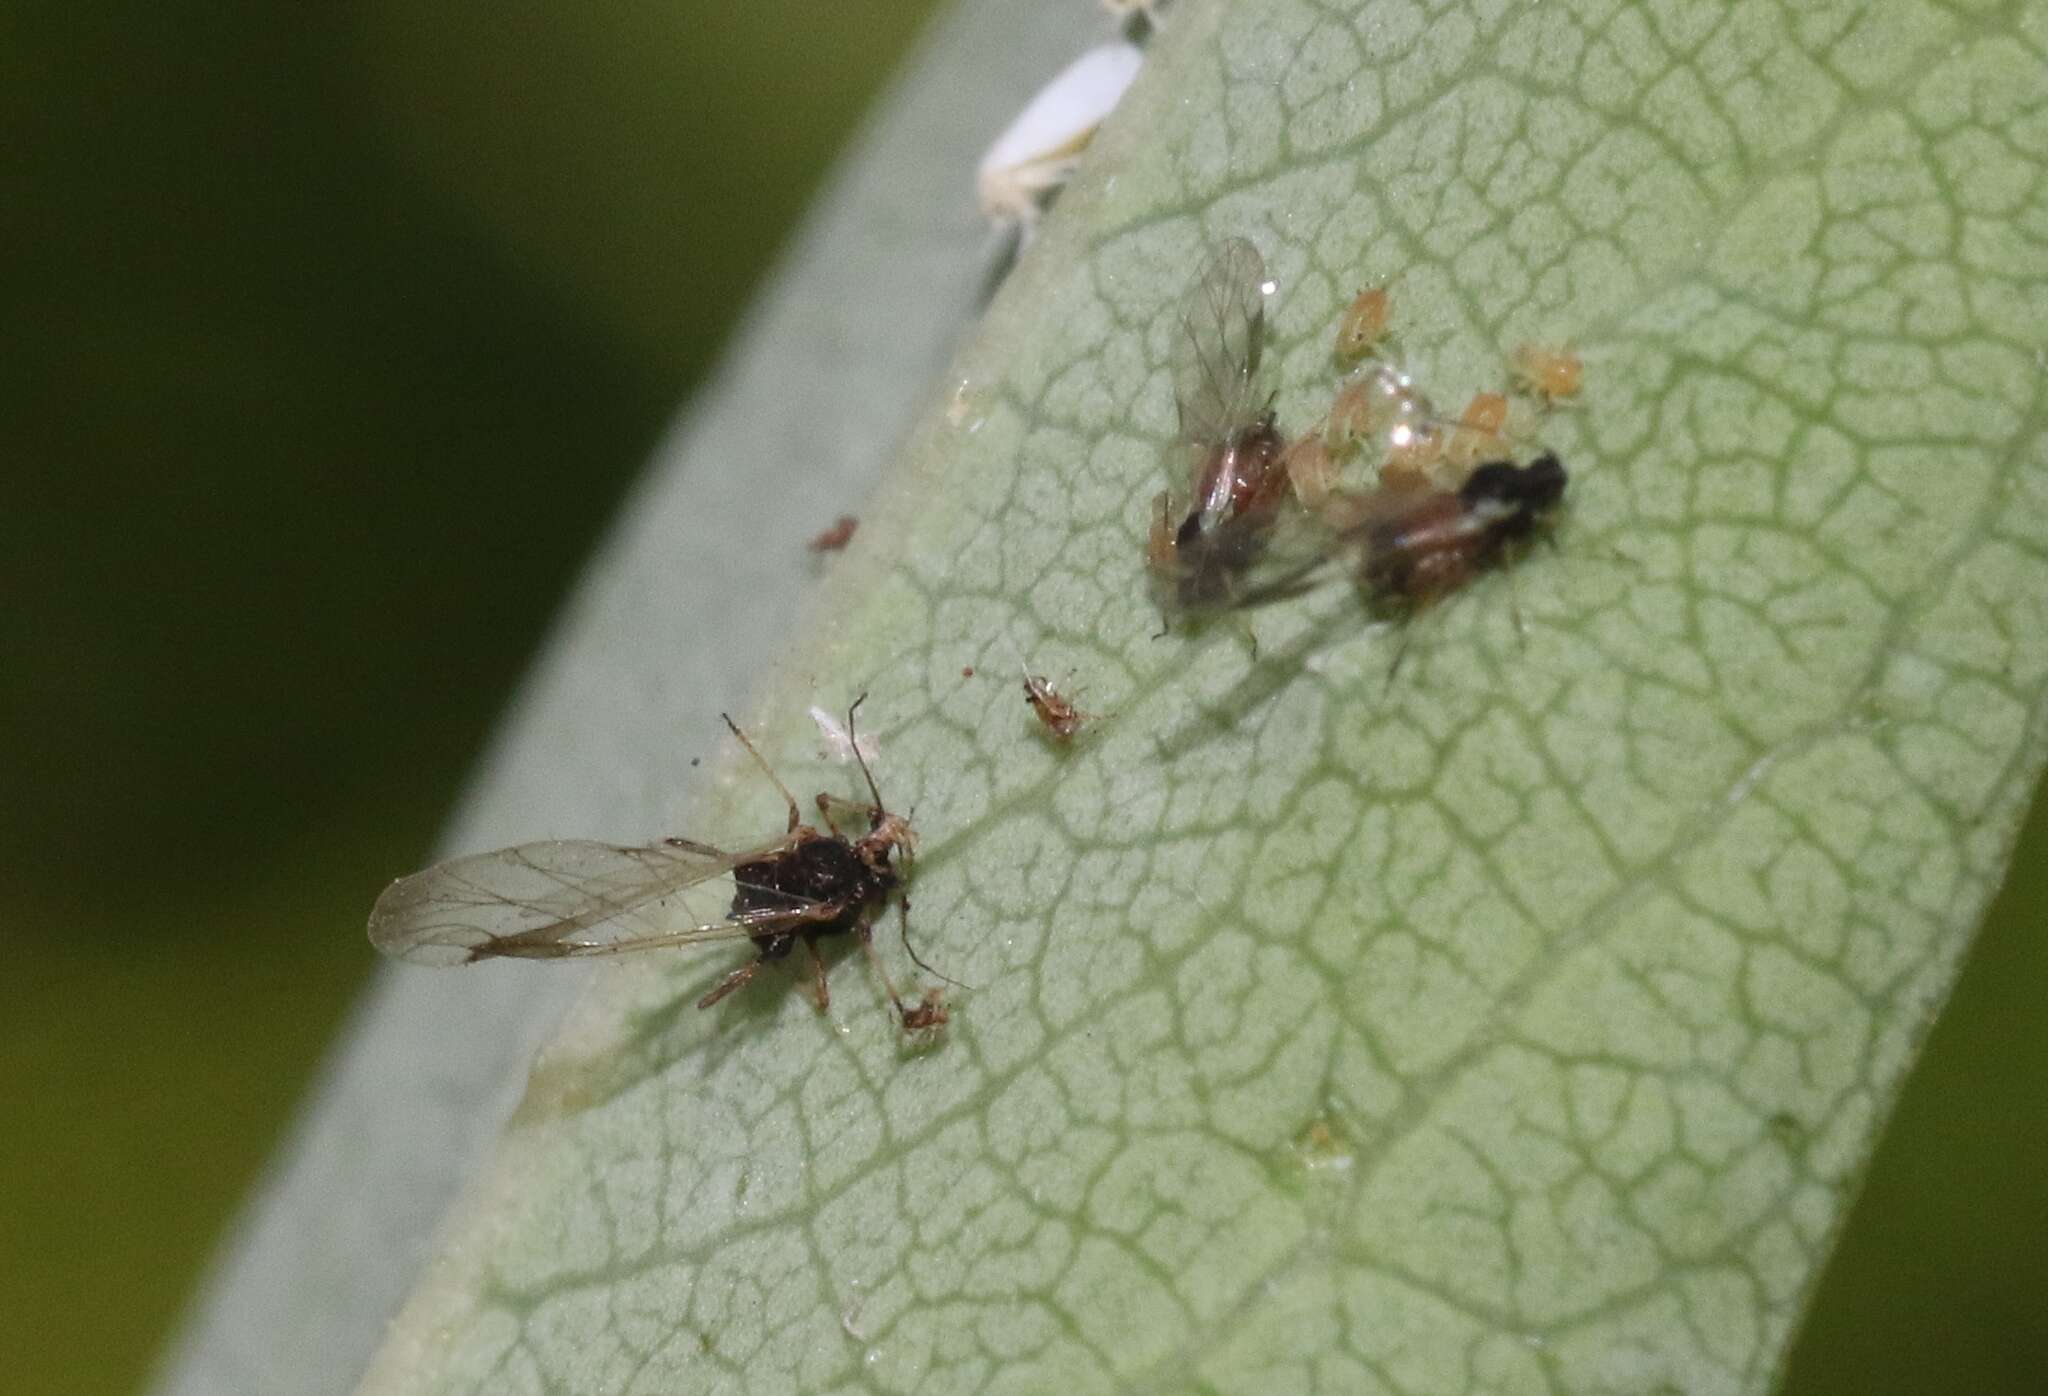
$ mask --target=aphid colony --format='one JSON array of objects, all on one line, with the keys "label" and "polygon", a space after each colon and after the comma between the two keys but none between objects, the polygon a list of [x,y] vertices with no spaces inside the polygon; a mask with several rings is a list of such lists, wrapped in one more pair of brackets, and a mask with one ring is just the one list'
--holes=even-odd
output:
[{"label": "aphid colony", "polygon": [[[1561,503],[1568,473],[1550,451],[1518,463],[1506,442],[1507,398],[1481,392],[1456,421],[1446,422],[1411,378],[1373,355],[1386,330],[1389,303],[1383,287],[1360,292],[1340,319],[1332,354],[1354,365],[1322,418],[1292,440],[1281,430],[1260,377],[1269,282],[1261,256],[1250,242],[1232,237],[1211,251],[1185,296],[1176,328],[1173,372],[1179,428],[1169,455],[1169,475],[1187,480],[1185,494],[1169,489],[1154,502],[1145,557],[1161,612],[1172,618],[1261,605],[1300,592],[1331,566],[1345,563],[1374,611],[1410,616],[1513,558]],[[1522,348],[1514,357],[1516,376],[1549,402],[1577,392],[1579,363],[1568,351]]]},{"label": "aphid colony", "polygon": [[[1260,379],[1270,281],[1258,249],[1235,237],[1211,250],[1179,304],[1172,370],[1179,423],[1168,457],[1178,488],[1160,493],[1152,509],[1143,552],[1157,602],[1170,621],[1264,604],[1302,591],[1330,573],[1347,573],[1373,612],[1405,620],[1515,557],[1554,515],[1568,485],[1565,465],[1547,449],[1522,462],[1508,448],[1509,398],[1480,392],[1456,420],[1443,420],[1411,378],[1377,355],[1390,321],[1385,288],[1362,290],[1341,315],[1331,352],[1348,369],[1323,416],[1290,439]],[[871,802],[816,795],[821,825],[814,826],[744,732],[726,718],[727,727],[787,804],[787,826],[776,836],[737,852],[675,836],[637,847],[581,840],[537,842],[447,861],[392,883],[372,909],[368,936],[385,954],[416,963],[453,966],[488,959],[565,960],[732,940],[749,940],[754,955],[722,976],[697,1002],[706,1009],[748,985],[765,965],[807,951],[819,1011],[831,1003],[820,941],[848,937],[865,955],[906,1037],[942,1029],[951,1016],[940,988],[899,992],[872,944],[872,921],[894,901],[905,952],[917,967],[948,983],[911,946],[905,889],[918,839],[908,819],[887,809],[870,767],[871,742],[856,732],[857,698],[842,726],[820,708],[811,713],[832,753],[857,764]],[[1547,406],[1579,391],[1581,366],[1570,350],[1521,346],[1509,359],[1517,387]],[[1022,661],[1023,696],[1047,743],[1064,749],[1096,718]],[[819,552],[845,546],[857,523],[846,516],[810,543]]]}]

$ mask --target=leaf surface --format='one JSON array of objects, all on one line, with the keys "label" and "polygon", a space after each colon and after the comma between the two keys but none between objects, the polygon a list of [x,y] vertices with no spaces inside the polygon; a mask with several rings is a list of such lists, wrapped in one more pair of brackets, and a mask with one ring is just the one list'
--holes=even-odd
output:
[{"label": "leaf surface", "polygon": [[[504,1143],[366,1385],[370,1392],[1746,1392],[1767,1390],[1892,1097],[1993,888],[2039,771],[2048,642],[2048,473],[2040,392],[2048,295],[2048,29],[2039,6],[1186,2],[1044,235],[994,302],[762,707],[754,735],[794,787],[855,794],[848,771],[816,762],[805,707],[868,692],[884,795],[921,830],[913,912],[923,956],[969,984],[939,1046],[906,1052],[854,958],[841,961],[829,1023],[772,974],[713,1014],[690,1008],[732,957],[687,954],[603,973],[541,1063]],[[1229,622],[1157,638],[1141,554],[1175,411],[1168,379],[1177,302],[1206,245],[1249,236],[1277,279],[1266,357],[1283,426],[1315,417],[1336,386],[1329,336],[1359,286],[1389,283],[1400,359],[1444,404],[1501,384],[1512,345],[1570,342],[1586,360],[1585,392],[1539,425],[1574,473],[1560,544],[1398,630],[1369,623],[1342,587],[1257,613],[1254,649]],[[1067,751],[1038,737],[1013,676],[1021,657],[1109,715]],[[778,798],[736,763],[693,836],[739,842],[777,826]]]}]

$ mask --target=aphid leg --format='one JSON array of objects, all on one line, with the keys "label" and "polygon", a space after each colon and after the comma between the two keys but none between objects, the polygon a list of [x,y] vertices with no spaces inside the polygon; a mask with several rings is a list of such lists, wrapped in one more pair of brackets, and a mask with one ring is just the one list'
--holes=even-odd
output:
[{"label": "aphid leg", "polygon": [[1393,687],[1406,656],[1411,638],[1411,625],[1403,621],[1400,626],[1400,635],[1394,657],[1389,669],[1384,690],[1390,692]]},{"label": "aphid leg", "polygon": [[814,972],[814,990],[817,1009],[822,1015],[829,1012],[830,996],[826,963],[818,949],[814,936],[806,934],[801,938],[811,958]]},{"label": "aphid leg", "polygon": [[758,971],[763,961],[757,957],[746,962],[731,972],[696,1002],[699,1009],[708,1009],[732,993],[746,985]]},{"label": "aphid leg", "polygon": [[910,939],[908,931],[908,897],[898,898],[900,938],[908,956],[915,965],[929,974],[959,988],[968,990],[969,986],[937,970],[921,958]]},{"label": "aphid leg", "polygon": [[871,932],[865,924],[856,930],[857,938],[871,970],[884,989],[896,1013],[899,1024],[904,1023],[908,1015],[904,1001],[895,986],[873,945]]},{"label": "aphid leg", "polygon": [[1526,648],[1528,636],[1528,625],[1519,604],[1518,593],[1514,572],[1511,568],[1506,573],[1506,580],[1509,591],[1509,601],[1511,616],[1514,622],[1521,645]]},{"label": "aphid leg", "polygon": [[792,794],[782,782],[742,730],[737,726],[727,714],[721,713],[721,717],[732,733],[767,777],[784,797],[788,807],[788,831],[794,832],[801,823],[800,807]]},{"label": "aphid leg", "polygon": [[872,823],[874,816],[873,807],[821,791],[816,797],[816,804],[822,816],[836,833],[840,821],[858,815]]}]

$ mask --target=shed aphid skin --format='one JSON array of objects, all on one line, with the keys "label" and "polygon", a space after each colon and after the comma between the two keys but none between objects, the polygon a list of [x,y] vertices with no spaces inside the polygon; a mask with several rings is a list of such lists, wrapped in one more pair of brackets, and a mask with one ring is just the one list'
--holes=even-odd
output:
[{"label": "shed aphid skin", "polygon": [[866,762],[876,759],[878,752],[876,740],[872,734],[862,734],[856,738],[849,725],[842,725],[835,716],[820,706],[813,705],[808,710],[822,743],[821,755],[842,764],[857,759]]},{"label": "shed aphid skin", "polygon": [[997,229],[1017,228],[1021,245],[1029,246],[1046,203],[1072,176],[1089,141],[1115,107],[1143,64],[1142,50],[1126,41],[1092,48],[1068,65],[1034,96],[989,147],[976,173],[980,211]]},{"label": "shed aphid skin", "polygon": [[1265,299],[1274,290],[1260,254],[1249,241],[1233,237],[1218,244],[1201,265],[1181,305],[1172,371],[1180,426],[1169,452],[1170,468],[1189,479],[1187,497],[1164,491],[1155,501],[1145,554],[1156,597],[1166,616],[1216,611],[1276,598],[1278,594],[1267,583],[1275,573],[1292,578],[1307,540],[1299,528],[1308,518],[1301,511],[1283,508],[1291,492],[1285,442],[1259,378],[1265,331]]},{"label": "shed aphid skin", "polygon": [[1372,363],[1349,378],[1336,397],[1325,419],[1324,437],[1327,448],[1340,461],[1361,455],[1376,473],[1394,464],[1426,462],[1441,442],[1442,430],[1435,406],[1410,376],[1385,363]]},{"label": "shed aphid skin", "polygon": [[[862,696],[846,712],[846,730],[873,802],[866,805],[818,794],[823,829],[804,823],[798,804],[744,733],[728,717],[725,724],[788,804],[788,825],[782,835],[750,849],[731,852],[677,836],[636,848],[583,840],[537,842],[447,861],[394,882],[379,898],[369,918],[368,938],[383,953],[416,964],[451,966],[495,958],[557,960],[746,939],[756,952],[697,1001],[706,1009],[750,982],[764,964],[786,958],[800,943],[813,959],[816,1007],[827,1012],[831,1000],[819,940],[845,934],[855,938],[908,1034],[944,1023],[944,1009],[928,997],[910,1004],[897,991],[872,944],[872,920],[891,899],[898,903],[904,946],[914,964],[936,975],[911,946],[902,889],[914,855],[916,836],[906,819],[887,810],[853,731]],[[837,831],[834,818],[865,815],[868,830],[855,839]],[[715,907],[730,883],[729,903]]]},{"label": "shed aphid skin", "polygon": [[1539,398],[1547,405],[1576,396],[1582,387],[1583,365],[1578,355],[1568,347],[1525,344],[1517,346],[1510,358],[1513,379],[1518,389]]}]

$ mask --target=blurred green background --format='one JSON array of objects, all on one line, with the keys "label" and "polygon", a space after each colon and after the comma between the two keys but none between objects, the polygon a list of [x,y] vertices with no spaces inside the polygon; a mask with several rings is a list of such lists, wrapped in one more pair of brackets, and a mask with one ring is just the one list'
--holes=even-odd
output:
[{"label": "blurred green background", "polygon": [[[0,578],[0,840],[9,961],[0,994],[0,1357],[8,1390],[61,1393],[133,1391],[371,963],[361,919],[385,879],[417,864],[564,589],[666,420],[707,365],[849,130],[916,35],[933,0],[590,0],[578,6],[388,0],[291,7],[238,0],[74,4],[0,0],[0,286],[8,345],[0,355]],[[2039,1165],[2048,1117],[2048,949],[2034,928],[2047,897],[2038,818],[2012,883],[1906,1100],[1793,1364],[1792,1392],[2038,1392],[2048,1366],[2048,1196]]]}]

